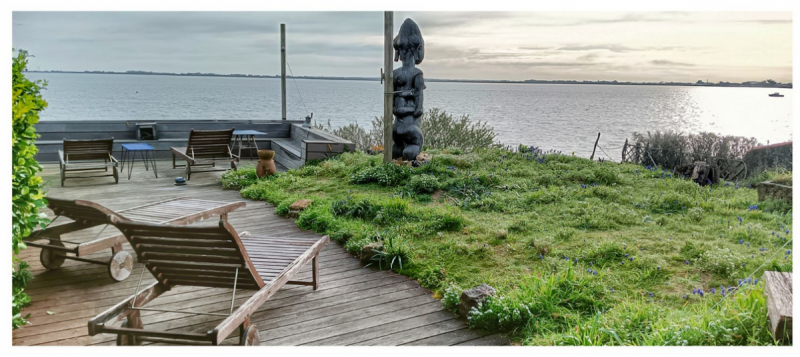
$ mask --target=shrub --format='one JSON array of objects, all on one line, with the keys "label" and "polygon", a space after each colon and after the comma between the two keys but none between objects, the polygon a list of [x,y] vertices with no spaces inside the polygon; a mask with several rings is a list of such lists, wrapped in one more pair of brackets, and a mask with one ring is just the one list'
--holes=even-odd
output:
[{"label": "shrub", "polygon": [[[424,142],[425,148],[443,149],[450,148],[470,151],[479,148],[487,148],[495,145],[494,141],[496,134],[493,128],[486,123],[481,121],[473,122],[467,114],[457,118],[437,108],[431,108],[421,116],[421,129],[424,134]],[[332,129],[329,121],[327,127],[320,124],[314,124],[315,129],[325,130],[354,143],[358,151],[367,151],[373,147],[383,145],[383,118],[375,117],[367,130],[356,123],[352,123],[337,129]]]},{"label": "shrub", "polygon": [[671,169],[681,164],[688,164],[697,161],[708,161],[711,157],[726,160],[742,160],[750,149],[758,145],[757,139],[753,138],[730,136],[724,136],[707,132],[695,134],[685,134],[672,131],[663,132],[657,131],[652,134],[633,133],[633,139],[634,145],[641,145],[644,149],[641,155],[631,158],[633,162],[639,163],[643,165],[652,165],[653,160],[657,166]]},{"label": "shrub", "polygon": [[409,191],[417,194],[424,193],[430,194],[438,190],[440,186],[439,180],[435,176],[427,174],[420,175],[416,175],[411,178],[406,185],[406,189]]},{"label": "shrub", "polygon": [[259,180],[257,176],[255,167],[244,167],[235,171],[231,170],[227,171],[221,176],[220,181],[223,189],[232,189],[239,190],[254,184]]},{"label": "shrub", "polygon": [[410,177],[413,172],[413,168],[403,165],[396,165],[393,163],[386,163],[369,167],[355,173],[351,177],[351,182],[360,184],[371,183],[378,183],[384,186],[396,186],[402,182],[404,182]]},{"label": "shrub", "polygon": [[724,277],[729,277],[741,267],[741,263],[744,262],[744,257],[734,252],[727,248],[714,248],[704,252],[699,257],[698,262],[703,269],[703,270],[719,274]]},{"label": "shrub", "polygon": [[41,81],[30,81],[24,75],[28,62],[28,52],[19,49],[16,57],[12,58],[12,281],[12,328],[16,329],[26,324],[28,315],[22,316],[21,310],[30,300],[24,289],[31,277],[26,272],[28,265],[18,259],[17,255],[26,247],[23,241],[37,226],[43,226],[50,221],[39,214],[38,210],[46,205],[41,177],[36,174],[42,169],[35,159],[37,149],[34,143],[37,136],[34,125],[39,122],[39,113],[47,107],[47,103],[42,97],[40,90],[47,84]]}]

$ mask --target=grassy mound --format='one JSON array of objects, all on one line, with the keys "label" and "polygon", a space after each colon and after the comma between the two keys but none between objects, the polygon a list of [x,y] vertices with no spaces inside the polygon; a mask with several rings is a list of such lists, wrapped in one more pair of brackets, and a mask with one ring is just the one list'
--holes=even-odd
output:
[{"label": "grassy mound", "polygon": [[278,214],[286,214],[291,203],[304,197],[315,201],[296,221],[300,227],[327,234],[353,252],[379,239],[385,242],[386,250],[376,256],[383,268],[392,268],[415,279],[441,296],[446,307],[452,310],[461,290],[486,282],[499,292],[469,315],[471,326],[501,331],[526,344],[755,344],[773,344],[765,321],[762,289],[754,279],[765,270],[791,271],[791,206],[776,212],[758,207],[756,190],[734,182],[703,188],[670,172],[635,165],[599,162],[522,147],[516,152],[492,148],[468,153],[457,150],[432,150],[433,161],[416,169],[381,163],[381,157],[352,152],[261,180],[244,173],[229,173],[222,179],[241,189],[242,197],[267,201],[275,205]]}]

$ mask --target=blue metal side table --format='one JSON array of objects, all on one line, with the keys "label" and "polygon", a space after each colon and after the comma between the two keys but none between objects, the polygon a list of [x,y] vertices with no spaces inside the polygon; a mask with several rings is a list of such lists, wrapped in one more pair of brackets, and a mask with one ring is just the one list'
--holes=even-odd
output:
[{"label": "blue metal side table", "polygon": [[154,152],[154,148],[148,144],[144,143],[126,143],[121,145],[122,147],[122,152],[121,169],[124,169],[126,162],[128,165],[128,178],[130,181],[133,166],[137,153],[140,153],[146,169],[149,171],[149,165],[151,164],[154,170],[155,177],[157,178],[157,170]]},{"label": "blue metal side table", "polygon": [[[234,130],[233,134],[234,136],[234,147],[235,149],[238,143],[238,155],[241,160],[241,153],[242,149],[254,149],[258,152],[258,147],[255,139],[255,135],[267,135],[267,133],[262,132],[254,130]],[[252,152],[248,159],[252,160]],[[247,143],[243,143],[244,140]]]}]

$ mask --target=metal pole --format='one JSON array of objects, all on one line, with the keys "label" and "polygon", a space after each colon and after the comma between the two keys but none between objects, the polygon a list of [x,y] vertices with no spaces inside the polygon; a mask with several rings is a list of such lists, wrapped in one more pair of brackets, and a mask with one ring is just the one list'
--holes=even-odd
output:
[{"label": "metal pole", "polygon": [[285,24],[280,24],[280,30],[281,52],[281,94],[282,116],[282,120],[286,120],[287,116],[286,111],[286,55],[285,32]]},{"label": "metal pole", "polygon": [[384,162],[392,162],[392,120],[393,96],[394,98],[393,89],[393,48],[392,44],[393,38],[393,11],[386,11],[384,14],[384,70],[383,78],[384,82],[384,156]]}]

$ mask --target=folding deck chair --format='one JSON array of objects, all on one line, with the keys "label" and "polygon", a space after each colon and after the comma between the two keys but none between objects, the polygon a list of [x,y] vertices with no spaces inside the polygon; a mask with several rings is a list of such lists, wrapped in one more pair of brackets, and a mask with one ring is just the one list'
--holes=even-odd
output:
[{"label": "folding deck chair", "polygon": [[[317,238],[274,238],[251,236],[242,239],[227,222],[220,220],[218,227],[202,227],[159,225],[127,221],[112,214],[108,218],[125,236],[136,252],[138,261],[156,278],[157,282],[140,289],[144,268],[134,294],[120,303],[91,319],[88,324],[89,336],[104,333],[117,334],[117,345],[136,345],[146,342],[178,344],[205,344],[220,345],[234,330],[239,329],[239,345],[257,345],[259,341],[258,329],[250,323],[250,316],[285,284],[310,285],[316,291],[318,282],[318,256],[323,246],[329,242],[328,236]],[[229,313],[193,312],[182,310],[145,309],[146,304],[172,288],[180,285],[205,287],[228,288],[233,289],[230,306],[219,306]],[[203,333],[145,330],[139,311],[154,311],[227,317],[212,330]],[[312,281],[295,281],[289,280],[310,261],[312,262]],[[234,304],[237,289],[256,290],[255,294],[235,309]],[[122,327],[111,326],[122,320]]]},{"label": "folding deck chair", "polygon": [[[185,167],[186,173],[186,180],[190,180],[193,166],[207,166],[216,167],[216,161],[228,161],[232,170],[236,171],[238,167],[239,157],[231,153],[230,145],[234,129],[227,130],[191,130],[187,145],[186,147],[171,147],[173,169],[180,167]],[[176,165],[176,157],[186,161],[186,165]],[[202,172],[223,171],[228,169],[216,169],[216,168],[197,172]]]},{"label": "folding deck chair", "polygon": [[[113,211],[93,202],[80,200],[67,200],[48,197],[48,206],[58,216],[52,221],[54,222],[62,215],[74,221],[56,226],[50,225],[44,229],[36,231],[25,239],[28,245],[42,248],[39,259],[46,269],[58,269],[67,259],[96,264],[108,265],[108,271],[111,278],[117,281],[122,281],[128,277],[134,264],[130,254],[122,249],[122,243],[126,242],[124,235],[119,234],[97,239],[105,231],[106,226],[90,241],[81,243],[62,240],[61,235],[103,225],[108,225],[108,215],[115,215],[121,220],[133,220],[157,224],[187,225],[217,215],[226,221],[228,213],[246,205],[246,202],[219,202],[182,197],[139,206],[117,212]],[[112,258],[107,261],[83,258],[83,256],[111,248]],[[47,243],[35,243],[40,240],[47,240]],[[67,248],[63,243],[74,244]]]},{"label": "folding deck chair", "polygon": [[63,150],[58,150],[61,179],[62,188],[67,177],[66,172],[87,171],[98,172],[100,169],[107,173],[110,166],[112,169],[112,173],[103,175],[91,176],[69,177],[70,178],[83,178],[113,176],[116,184],[118,181],[118,161],[112,156],[113,138],[109,139],[79,140],[70,140],[64,139],[63,144]]}]

